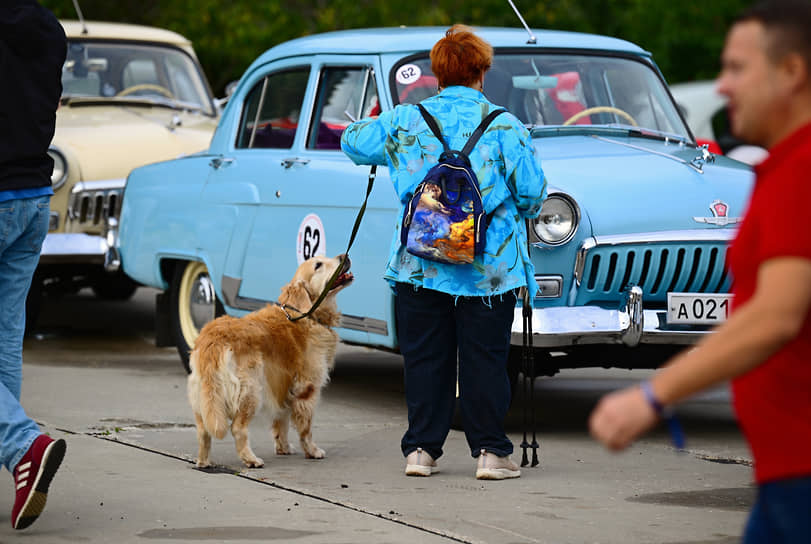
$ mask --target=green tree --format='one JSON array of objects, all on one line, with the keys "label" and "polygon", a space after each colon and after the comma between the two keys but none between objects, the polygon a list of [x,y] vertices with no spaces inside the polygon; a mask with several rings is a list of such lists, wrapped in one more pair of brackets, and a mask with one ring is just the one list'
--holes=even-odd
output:
[{"label": "green tree", "polygon": [[[187,0],[79,0],[85,19],[133,23],[163,27],[180,33],[192,41],[216,95],[223,95],[225,84],[239,77],[251,62],[262,52],[276,44],[296,37],[330,30],[376,26],[448,26],[456,22],[477,26],[500,26],[521,27],[520,22],[506,0],[415,0],[406,7],[400,3],[363,0]],[[670,83],[715,77],[719,66],[718,60],[726,31],[734,16],[747,4],[749,0],[714,0],[710,2],[678,2],[671,0],[536,0],[532,2],[514,0],[526,21],[533,29],[549,29],[599,33],[629,40],[652,52],[657,63]],[[40,0],[60,18],[77,18],[72,0]]]}]

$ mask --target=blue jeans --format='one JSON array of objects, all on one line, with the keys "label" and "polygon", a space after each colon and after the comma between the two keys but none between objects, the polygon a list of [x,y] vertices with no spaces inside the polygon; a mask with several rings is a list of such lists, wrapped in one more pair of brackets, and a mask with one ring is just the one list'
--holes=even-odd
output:
[{"label": "blue jeans", "polygon": [[420,447],[435,459],[439,458],[453,418],[458,362],[460,405],[466,438],[473,457],[478,457],[482,448],[499,456],[511,455],[514,447],[504,432],[504,420],[510,404],[511,390],[507,369],[512,324],[516,299],[514,292],[490,297],[459,297],[398,282],[396,286],[395,307],[400,348],[404,361],[405,388],[408,411],[408,429],[400,442],[404,456]]},{"label": "blue jeans", "polygon": [[41,432],[37,424],[26,415],[20,403],[22,379],[22,348],[25,324],[25,302],[34,272],[38,262],[42,244],[48,229],[50,196],[6,201],[0,202],[0,462],[11,472]]},{"label": "blue jeans", "polygon": [[758,486],[757,499],[748,520],[743,540],[744,544],[790,544],[811,542],[811,475],[806,477],[792,478],[765,483]]}]

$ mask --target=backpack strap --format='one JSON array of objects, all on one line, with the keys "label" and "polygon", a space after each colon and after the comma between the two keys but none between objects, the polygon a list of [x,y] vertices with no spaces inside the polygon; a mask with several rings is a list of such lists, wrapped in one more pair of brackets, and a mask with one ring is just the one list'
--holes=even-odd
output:
[{"label": "backpack strap", "polygon": [[451,150],[442,136],[441,132],[435,119],[430,113],[428,113],[421,103],[418,103],[417,106],[419,110],[425,121],[437,139],[442,143],[444,152],[448,153],[452,151]]},{"label": "backpack strap", "polygon": [[[478,141],[492,121],[499,115],[508,111],[502,108],[498,108],[490,112],[480,123],[469,138],[461,152],[467,158]],[[442,135],[435,118],[425,109],[420,102],[417,105],[422,116],[433,133],[442,144],[445,153],[453,153],[450,149]]]},{"label": "backpack strap", "polygon": [[461,152],[464,156],[469,156],[478,141],[493,120],[499,115],[506,112],[508,110],[500,108],[490,112],[481,122],[470,137]]}]

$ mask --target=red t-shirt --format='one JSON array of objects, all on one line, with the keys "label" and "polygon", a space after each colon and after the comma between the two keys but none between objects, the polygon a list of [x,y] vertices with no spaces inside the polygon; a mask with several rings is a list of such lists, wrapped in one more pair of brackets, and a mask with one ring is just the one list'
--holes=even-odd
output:
[{"label": "red t-shirt", "polygon": [[[799,335],[761,365],[733,381],[734,406],[742,429],[750,445],[754,459],[755,479],[759,483],[790,477],[811,475],[811,312],[809,312]],[[741,305],[755,293],[759,265],[772,258],[787,256],[811,259],[811,124],[807,124],[772,148],[768,158],[755,169],[757,179],[747,213],[729,253],[729,261],[734,280],[735,307]]]}]

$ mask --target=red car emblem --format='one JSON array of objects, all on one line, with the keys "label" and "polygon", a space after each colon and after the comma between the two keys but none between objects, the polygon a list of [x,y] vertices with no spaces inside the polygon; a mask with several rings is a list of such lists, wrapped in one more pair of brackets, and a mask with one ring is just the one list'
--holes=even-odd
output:
[{"label": "red car emblem", "polygon": [[711,211],[715,217],[726,217],[727,215],[728,208],[727,204],[719,200],[715,200],[710,206]]},{"label": "red car emblem", "polygon": [[738,217],[728,217],[729,208],[728,204],[720,200],[714,200],[709,207],[714,217],[693,217],[693,220],[700,223],[710,224],[718,226],[726,226],[732,224],[740,223],[742,218]]}]

